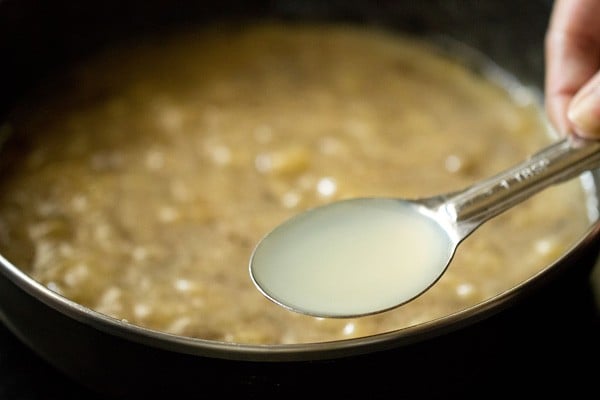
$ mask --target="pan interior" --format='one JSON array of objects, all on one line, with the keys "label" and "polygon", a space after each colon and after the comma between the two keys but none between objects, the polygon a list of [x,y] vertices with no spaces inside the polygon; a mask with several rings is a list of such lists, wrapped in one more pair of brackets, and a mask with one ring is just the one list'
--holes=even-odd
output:
[{"label": "pan interior", "polygon": [[246,270],[253,245],[267,232],[299,211],[340,199],[370,196],[416,198],[459,189],[514,164],[554,138],[542,114],[538,94],[487,60],[466,58],[465,48],[439,47],[430,41],[389,31],[341,24],[289,24],[269,23],[192,28],[136,39],[103,50],[48,81],[16,107],[2,127],[5,143],[0,158],[0,254],[52,291],[103,314],[139,326],[186,337],[245,344],[289,344],[322,342],[363,337],[419,325],[483,303],[531,278],[560,258],[587,232],[595,215],[579,179],[545,191],[495,219],[466,240],[446,274],[422,297],[400,308],[379,315],[350,319],[324,319],[294,314],[266,300],[254,287]]}]

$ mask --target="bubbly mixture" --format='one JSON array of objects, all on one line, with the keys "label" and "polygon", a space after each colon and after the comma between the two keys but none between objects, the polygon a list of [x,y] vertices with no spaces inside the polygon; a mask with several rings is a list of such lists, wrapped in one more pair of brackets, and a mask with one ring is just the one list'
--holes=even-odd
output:
[{"label": "bubbly mixture", "polygon": [[483,225],[461,245],[456,257],[441,280],[416,301],[384,313],[355,319],[320,319],[288,311],[264,298],[249,278],[248,261],[255,243],[272,228],[304,209],[346,198],[369,196],[414,198],[457,190],[515,164],[551,140],[536,95],[496,75],[472,71],[459,60],[419,40],[384,31],[346,26],[257,25],[192,29],[133,40],[86,59],[23,101],[0,129],[4,143],[0,157],[0,253],[55,292],[106,315],[141,326],[178,335],[230,342],[270,344],[326,341],[358,337],[402,328],[460,311],[512,288],[553,262],[585,232],[589,223],[578,179],[543,192]]}]

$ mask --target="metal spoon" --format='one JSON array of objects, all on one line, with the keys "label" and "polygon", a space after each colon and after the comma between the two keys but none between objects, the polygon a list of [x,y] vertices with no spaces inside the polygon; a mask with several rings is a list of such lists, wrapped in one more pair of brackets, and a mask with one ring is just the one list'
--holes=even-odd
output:
[{"label": "metal spoon", "polygon": [[459,244],[483,223],[551,185],[569,180],[588,170],[600,167],[600,141],[591,141],[572,136],[568,136],[543,149],[522,163],[460,191],[417,200],[373,198],[362,198],[335,202],[306,211],[287,221],[266,235],[255,248],[250,260],[249,271],[253,282],[266,297],[289,310],[315,316],[336,318],[362,316],[386,311],[406,303],[422,294],[436,282],[446,270]]}]

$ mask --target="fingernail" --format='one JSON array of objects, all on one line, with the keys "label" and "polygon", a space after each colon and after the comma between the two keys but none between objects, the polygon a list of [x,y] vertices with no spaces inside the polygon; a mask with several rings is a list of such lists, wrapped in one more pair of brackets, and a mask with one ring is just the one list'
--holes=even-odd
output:
[{"label": "fingernail", "polygon": [[576,129],[576,133],[584,137],[593,138],[600,138],[600,85],[592,90],[587,91],[583,97],[577,99],[570,104],[567,115],[569,119]]}]

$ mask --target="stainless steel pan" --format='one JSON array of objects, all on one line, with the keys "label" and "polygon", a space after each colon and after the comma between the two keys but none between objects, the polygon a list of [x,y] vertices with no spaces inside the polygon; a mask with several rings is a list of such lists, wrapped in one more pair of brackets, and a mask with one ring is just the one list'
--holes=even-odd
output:
[{"label": "stainless steel pan", "polygon": [[[511,382],[524,382],[533,367],[552,380],[554,368],[551,363],[557,353],[568,359],[569,352],[555,343],[569,328],[555,326],[569,320],[569,300],[560,297],[564,290],[584,285],[596,260],[599,224],[593,224],[575,247],[540,275],[505,294],[479,306],[441,320],[377,336],[330,343],[272,346],[234,345],[168,335],[110,319],[55,294],[0,258],[0,316],[11,332],[53,366],[93,390],[113,396],[156,398],[175,398],[176,394],[192,393],[202,398],[210,386],[221,394],[242,390],[248,394],[271,393],[312,393],[326,387],[339,395],[362,392],[431,396],[448,394],[472,380],[473,387],[490,386],[490,391],[512,391]],[[377,24],[416,34],[444,34],[480,50],[527,84],[541,88],[543,80],[543,37],[551,6],[551,1],[384,1],[378,2],[356,1],[222,1],[209,4],[191,1],[105,1],[100,2],[0,0],[0,51],[4,72],[0,77],[0,119],[27,88],[44,78],[45,74],[86,53],[125,36],[176,24],[196,23],[217,18],[270,18],[350,21],[361,24]],[[553,344],[555,353],[545,351]],[[589,196],[596,198],[595,186]]]}]

